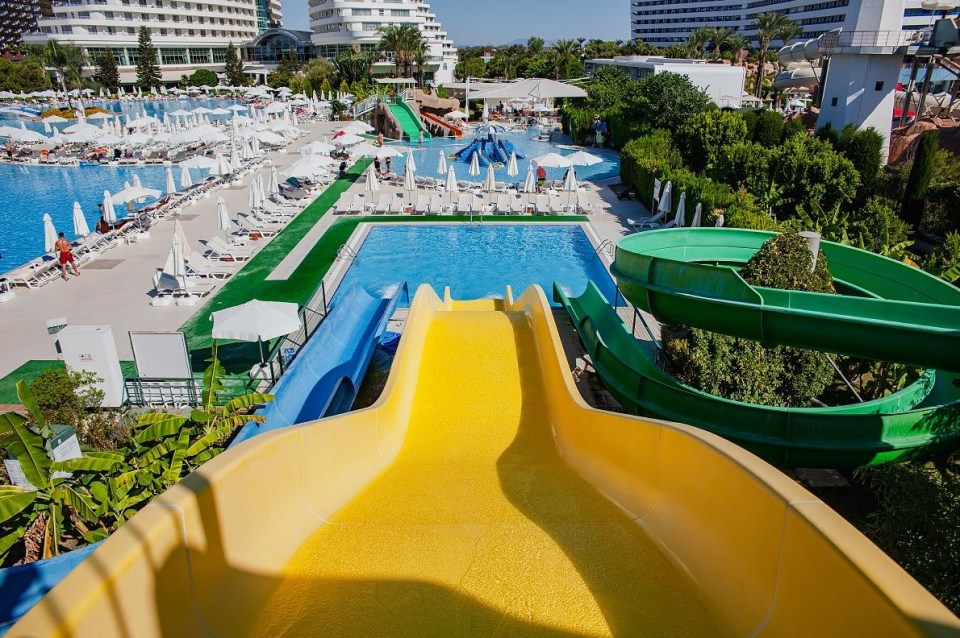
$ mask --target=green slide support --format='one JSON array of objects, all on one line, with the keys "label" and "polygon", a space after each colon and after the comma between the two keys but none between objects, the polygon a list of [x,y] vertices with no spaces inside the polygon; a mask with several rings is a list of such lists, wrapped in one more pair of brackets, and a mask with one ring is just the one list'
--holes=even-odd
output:
[{"label": "green slide support", "polygon": [[821,245],[840,295],[779,290],[750,286],[736,272],[774,233],[739,229],[698,228],[645,231],[631,235],[619,241],[612,271],[625,298],[664,323],[688,325],[723,334],[756,340],[766,345],[784,345],[960,373],[960,289],[908,265],[860,249],[824,241]]},{"label": "green slide support", "polygon": [[731,440],[775,464],[783,466],[843,468],[905,460],[956,448],[960,439],[960,376],[928,371],[917,382],[895,394],[874,401],[828,408],[782,408],[761,406],[719,398],[681,383],[658,366],[592,282],[580,297],[569,298],[557,284],[553,294],[569,314],[604,386],[630,413],[692,424]]},{"label": "green slide support", "polygon": [[432,136],[420,120],[416,113],[406,102],[402,97],[397,97],[394,102],[388,104],[390,111],[400,125],[403,131],[407,141],[418,141],[420,131],[423,131],[425,139],[431,139]]}]

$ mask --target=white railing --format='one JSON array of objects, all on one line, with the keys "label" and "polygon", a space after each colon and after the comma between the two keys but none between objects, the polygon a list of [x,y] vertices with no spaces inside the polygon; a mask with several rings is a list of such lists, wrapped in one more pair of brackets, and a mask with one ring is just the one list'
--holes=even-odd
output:
[{"label": "white railing", "polygon": [[897,48],[911,44],[912,34],[901,31],[844,31],[842,32],[829,32],[821,35],[821,48],[826,52],[831,49],[852,48]]}]

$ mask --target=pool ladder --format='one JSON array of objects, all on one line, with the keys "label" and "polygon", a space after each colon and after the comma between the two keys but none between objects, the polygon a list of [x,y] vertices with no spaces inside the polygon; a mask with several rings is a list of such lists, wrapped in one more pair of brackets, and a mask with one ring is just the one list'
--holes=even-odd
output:
[{"label": "pool ladder", "polygon": [[612,258],[614,256],[615,250],[616,245],[614,241],[609,239],[604,239],[601,243],[596,249],[596,254],[606,253],[608,255]]},{"label": "pool ladder", "polygon": [[344,259],[349,260],[350,263],[355,263],[359,262],[359,257],[357,252],[347,244],[342,244],[338,250],[337,255],[337,260]]}]

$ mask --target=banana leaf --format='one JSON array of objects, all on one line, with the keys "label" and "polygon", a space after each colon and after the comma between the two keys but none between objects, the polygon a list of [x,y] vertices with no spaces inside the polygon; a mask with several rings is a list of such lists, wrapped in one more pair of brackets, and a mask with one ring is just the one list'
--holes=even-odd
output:
[{"label": "banana leaf", "polygon": [[7,432],[0,440],[0,447],[4,448],[19,461],[24,476],[33,486],[42,489],[49,487],[50,470],[51,460],[46,451],[42,437],[30,429],[25,418],[13,412],[0,414],[0,430]]},{"label": "banana leaf", "polygon": [[4,523],[20,513],[32,504],[36,499],[37,495],[37,491],[29,491],[19,487],[10,485],[4,485],[0,487],[0,523]]}]

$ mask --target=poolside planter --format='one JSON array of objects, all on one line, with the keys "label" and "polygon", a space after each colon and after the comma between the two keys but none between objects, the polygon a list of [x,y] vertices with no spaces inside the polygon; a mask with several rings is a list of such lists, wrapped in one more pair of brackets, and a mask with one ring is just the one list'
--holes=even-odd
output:
[{"label": "poolside planter", "polygon": [[96,543],[47,559],[26,564],[0,569],[0,636],[5,633],[49,591],[62,580],[82,561],[101,544]]}]

